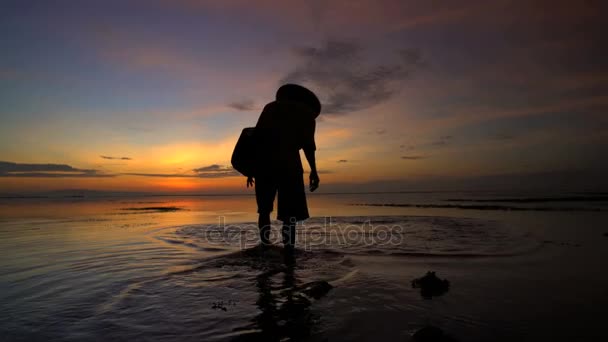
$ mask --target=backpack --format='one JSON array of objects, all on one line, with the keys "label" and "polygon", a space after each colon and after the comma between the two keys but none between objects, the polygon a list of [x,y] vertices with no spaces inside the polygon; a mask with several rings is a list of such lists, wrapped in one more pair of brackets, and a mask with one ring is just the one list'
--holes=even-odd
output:
[{"label": "backpack", "polygon": [[231,160],[232,167],[243,175],[248,177],[253,176],[256,163],[256,150],[255,131],[255,127],[248,127],[243,129],[234,149]]}]

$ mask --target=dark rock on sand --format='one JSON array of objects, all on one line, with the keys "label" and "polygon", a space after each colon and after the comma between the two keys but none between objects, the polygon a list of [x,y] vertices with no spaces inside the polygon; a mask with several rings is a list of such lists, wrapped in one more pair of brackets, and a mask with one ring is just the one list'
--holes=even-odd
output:
[{"label": "dark rock on sand", "polygon": [[223,303],[218,302],[214,302],[212,306],[212,309],[219,310],[227,311],[227,309]]},{"label": "dark rock on sand", "polygon": [[333,286],[326,281],[316,281],[305,284],[298,289],[307,296],[311,297],[315,299],[319,299],[327,294],[333,287]]},{"label": "dark rock on sand", "polygon": [[432,326],[425,326],[414,333],[413,340],[417,342],[457,342],[458,340],[444,333],[442,329]]},{"label": "dark rock on sand", "polygon": [[212,304],[212,309],[218,310],[227,311],[227,306],[235,306],[236,304],[236,302],[232,300],[228,300],[227,302],[222,301],[214,302]]},{"label": "dark rock on sand", "polygon": [[412,288],[420,288],[420,292],[422,297],[426,299],[431,299],[435,296],[441,296],[449,290],[450,284],[448,280],[444,279],[443,280],[437,277],[434,272],[429,272],[423,277],[412,280]]}]

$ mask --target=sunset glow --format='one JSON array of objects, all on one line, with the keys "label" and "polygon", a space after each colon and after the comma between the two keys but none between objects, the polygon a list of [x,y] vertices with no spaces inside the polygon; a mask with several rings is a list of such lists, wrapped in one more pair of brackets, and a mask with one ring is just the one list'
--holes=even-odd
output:
[{"label": "sunset glow", "polygon": [[[602,156],[608,144],[606,51],[598,28],[605,22],[593,2],[552,1],[541,7],[538,2],[478,1],[455,2],[438,9],[434,2],[389,0],[379,7],[375,1],[180,1],[153,1],[11,2],[2,9],[0,68],[0,162],[0,193],[14,193],[72,189],[123,191],[244,192],[244,178],[229,170],[231,151],[242,128],[254,125],[264,105],[273,100],[276,89],[284,82],[300,82],[319,94],[325,108],[317,125],[317,157],[324,191],[395,190],[483,187],[491,188],[509,183],[586,188],[604,180],[608,165]],[[46,164],[63,165],[63,174]],[[477,184],[480,178],[494,180]]]}]

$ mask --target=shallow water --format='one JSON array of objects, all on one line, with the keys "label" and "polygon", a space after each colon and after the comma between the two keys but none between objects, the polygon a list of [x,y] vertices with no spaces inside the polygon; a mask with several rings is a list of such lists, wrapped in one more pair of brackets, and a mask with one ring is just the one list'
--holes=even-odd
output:
[{"label": "shallow water", "polygon": [[[603,273],[608,255],[608,238],[603,237],[608,217],[605,212],[512,212],[440,208],[360,207],[349,204],[370,202],[370,195],[311,196],[311,212],[320,214],[299,227],[295,268],[286,264],[279,247],[263,253],[254,247],[256,238],[255,215],[252,197],[184,198],[118,198],[90,200],[56,199],[6,201],[0,202],[0,313],[0,330],[4,340],[218,340],[249,339],[368,340],[377,338],[408,340],[417,329],[431,323],[462,340],[575,340],[607,337],[601,326],[603,309],[608,305],[608,277]],[[426,301],[409,282],[432,269],[452,282],[449,293]],[[409,202],[439,203],[442,198],[419,194],[402,196],[391,194],[372,197],[376,203]],[[327,281],[335,287],[319,300],[302,294],[304,285],[320,280]],[[157,210],[172,207],[184,210]],[[275,221],[276,239],[279,228]]]},{"label": "shallow water", "polygon": [[[359,255],[397,255],[413,257],[431,256],[438,257],[463,257],[508,256],[529,252],[540,246],[539,242],[523,232],[516,232],[494,220],[433,216],[343,216],[341,217],[313,218],[297,226],[297,239],[299,248],[309,251],[328,252]],[[157,237],[163,241],[176,244],[180,244],[203,251],[215,251],[250,248],[258,244],[258,228],[254,222],[226,224],[222,222],[218,224],[196,225],[185,225]],[[281,222],[275,222],[275,226],[271,233],[271,240],[278,245],[281,240],[279,228]]]}]

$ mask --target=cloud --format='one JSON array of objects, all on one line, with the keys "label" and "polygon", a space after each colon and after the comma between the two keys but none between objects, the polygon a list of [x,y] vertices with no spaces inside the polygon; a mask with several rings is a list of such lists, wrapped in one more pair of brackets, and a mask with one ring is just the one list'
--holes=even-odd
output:
[{"label": "cloud", "polygon": [[0,177],[41,177],[54,178],[77,177],[114,177],[114,175],[101,173],[97,170],[89,169],[80,169],[64,164],[26,164],[0,161]]},{"label": "cloud", "polygon": [[202,167],[191,170],[192,173],[123,173],[120,175],[133,176],[149,177],[172,178],[219,178],[239,176],[241,174],[229,166],[224,166],[217,164],[213,164],[211,165]]},{"label": "cloud", "polygon": [[323,114],[343,114],[368,108],[388,100],[396,93],[402,83],[409,78],[412,72],[424,65],[419,50],[405,49],[395,52],[396,60],[390,63],[371,65],[365,62],[361,55],[363,51],[362,47],[357,44],[350,42],[332,40],[319,47],[300,47],[293,50],[301,62],[282,79],[282,83],[298,83],[309,85],[312,89],[317,90],[323,103]]},{"label": "cloud", "polygon": [[0,161],[0,177],[29,177],[52,178],[85,177],[106,177],[129,176],[172,178],[218,178],[238,176],[241,174],[229,166],[224,166],[215,164],[194,169],[187,173],[152,173],[138,172],[113,174],[103,173],[101,171],[92,169],[80,169],[64,164],[23,164],[10,162]]},{"label": "cloud", "polygon": [[132,160],[132,158],[128,157],[116,157],[101,155],[100,157],[104,159],[111,160]]},{"label": "cloud", "polygon": [[401,159],[406,160],[419,160],[427,158],[425,156],[411,155],[407,155],[405,156],[401,156]]},{"label": "cloud", "polygon": [[245,100],[237,101],[229,103],[228,107],[241,111],[251,111],[256,109],[255,103],[251,100],[247,99]]},{"label": "cloud", "polygon": [[191,170],[198,173],[203,172],[211,172],[226,171],[231,170],[233,169],[227,166],[222,166],[218,164],[213,164],[211,165]]},{"label": "cloud", "polygon": [[431,146],[438,147],[442,147],[447,145],[452,141],[453,137],[454,136],[447,135],[443,135],[445,136],[442,136],[437,140],[433,142],[430,143]]},{"label": "cloud", "polygon": [[349,161],[345,159],[341,159],[341,160],[336,161],[339,163],[346,163]]},{"label": "cloud", "polygon": [[196,178],[197,176],[193,174],[186,174],[164,173],[122,173],[119,175],[130,176],[149,177],[170,178]]},{"label": "cloud", "polygon": [[191,170],[195,172],[197,177],[206,178],[211,178],[228,177],[237,176],[241,174],[229,166],[224,166],[216,164],[211,165]]}]

